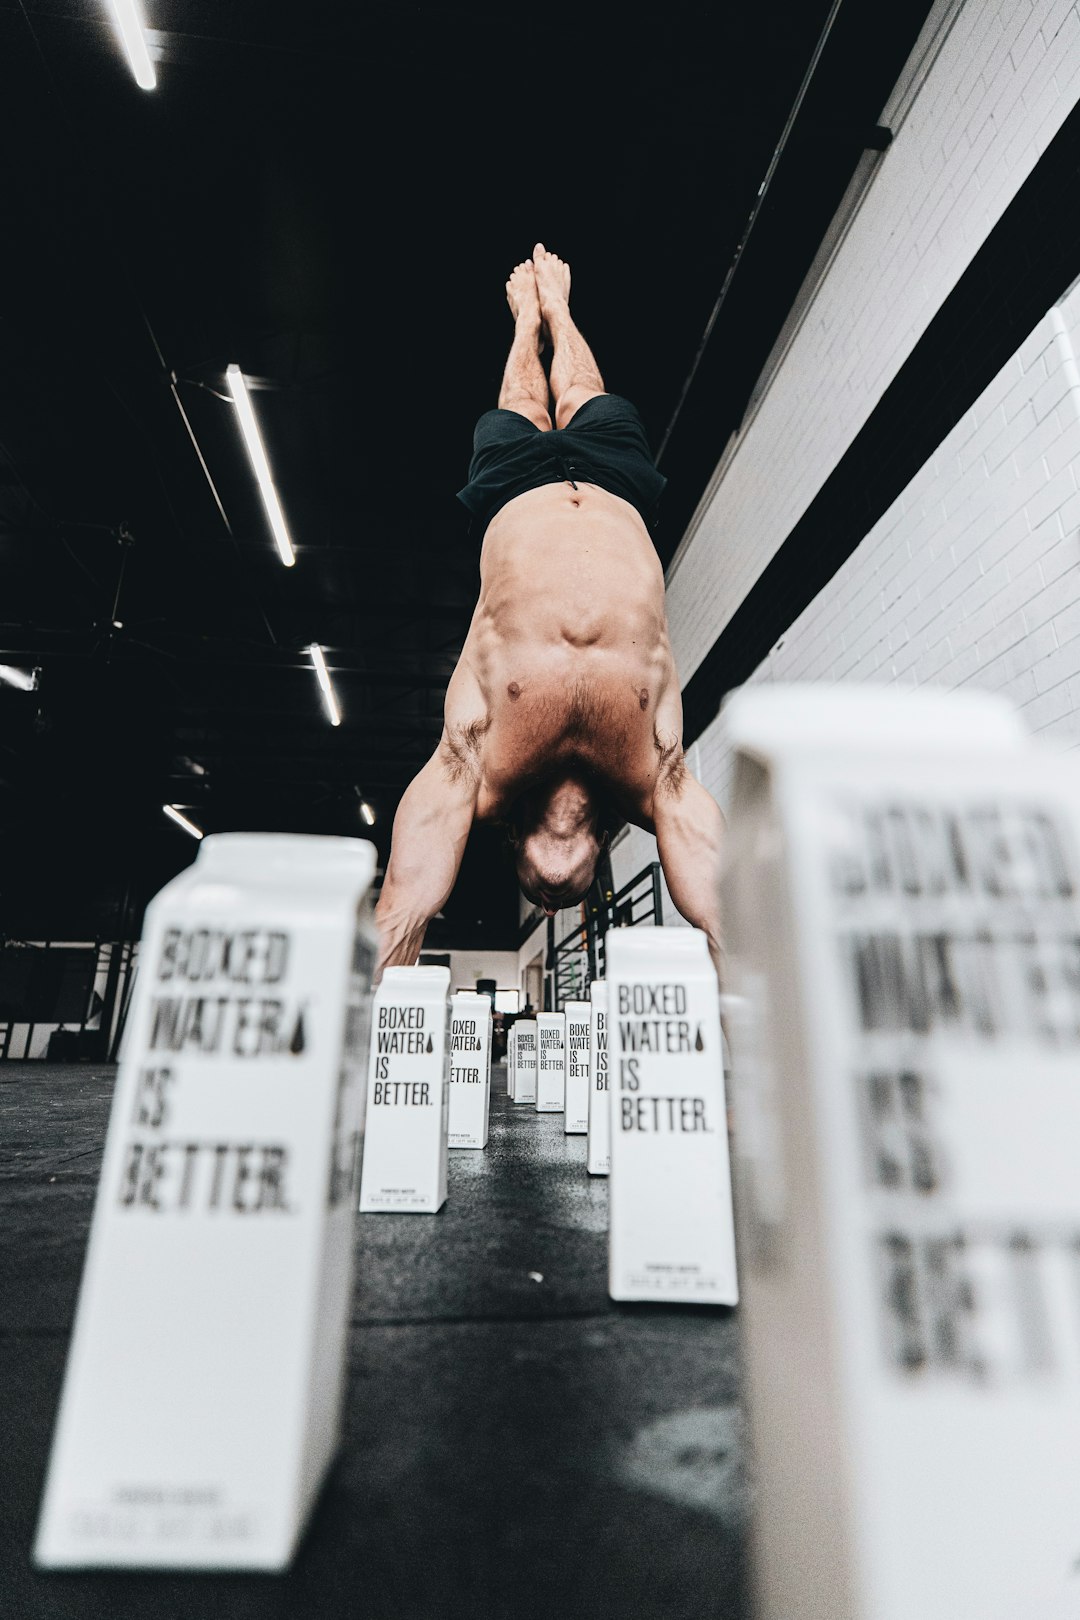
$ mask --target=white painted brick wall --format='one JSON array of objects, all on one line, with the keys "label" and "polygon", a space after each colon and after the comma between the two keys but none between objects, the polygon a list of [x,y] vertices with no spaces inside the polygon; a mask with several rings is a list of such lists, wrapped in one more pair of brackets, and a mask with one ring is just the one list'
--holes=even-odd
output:
[{"label": "white painted brick wall", "polygon": [[[538,955],[543,956],[546,951],[546,919],[544,919],[527,938],[519,950],[517,964],[519,985],[523,986],[525,969]],[[562,938],[561,933],[557,932],[556,938]]]},{"label": "white painted brick wall", "polygon": [[[1075,0],[968,0],[953,8],[955,17],[901,121],[892,103],[881,115],[895,135],[792,341],[789,350],[731,452],[717,486],[694,522],[669,573],[668,612],[677,666],[685,683],[843,455],[1080,95],[1080,8]],[[1018,415],[1033,428],[1060,414],[1069,383],[1060,357],[1036,347],[1034,369],[1023,349],[994,408],[997,433],[984,438],[985,422],[970,420],[959,470],[953,469],[947,500],[983,528],[985,507],[977,506],[985,473],[1022,451],[1011,424]],[[1029,528],[1060,512],[1072,476],[1066,442],[1052,450],[1041,442],[1016,469],[1015,511],[1030,509]],[[875,672],[879,643],[843,645],[845,674]],[[976,632],[985,635],[995,619],[988,604]],[[915,680],[919,657],[910,652],[903,673]],[[919,540],[921,566],[933,541],[928,531]],[[931,531],[942,514],[925,511]],[[908,588],[901,564],[896,591]],[[985,604],[997,593],[983,586]]]},{"label": "white painted brick wall", "polygon": [[[868,679],[887,683],[971,685],[1000,691],[1018,705],[1028,729],[1053,736],[1064,746],[1080,746],[1080,378],[1080,284],[1041,322],[828,584],[803,612],[751,677],[752,682]],[[733,767],[717,720],[698,739],[699,777],[724,807],[729,803]]]},{"label": "white painted brick wall", "polygon": [[514,988],[519,986],[520,981],[517,951],[472,951],[451,949],[450,953],[451,988],[473,990],[477,979],[495,979],[498,988]]}]

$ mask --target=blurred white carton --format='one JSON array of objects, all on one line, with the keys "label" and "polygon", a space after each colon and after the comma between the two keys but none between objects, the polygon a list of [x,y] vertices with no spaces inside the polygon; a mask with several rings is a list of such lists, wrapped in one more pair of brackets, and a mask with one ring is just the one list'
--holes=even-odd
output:
[{"label": "blurred white carton", "polygon": [[456,992],[451,999],[451,1052],[448,1142],[450,1148],[485,1148],[488,1140],[490,1096],[490,1071],[492,1018],[490,997],[472,992]]},{"label": "blurred white carton", "polygon": [[565,1043],[566,1021],[564,1012],[552,1013],[537,1014],[537,1072],[535,1106],[536,1112],[562,1112],[565,1105]]},{"label": "blurred white carton", "polygon": [[278,1570],[289,1563],[338,1441],[346,1330],[351,1302],[355,1188],[376,938],[366,895],[376,861],[371,844],[344,838],[228,834],[206,837],[194,865],[167,885],[147,908],[136,988],[112,1105],[105,1152],[36,1542],[40,1566]]},{"label": "blurred white carton", "polygon": [[1019,1620],[1071,1620],[1078,1612],[1080,1457],[1080,1319],[1077,1290],[1080,1243],[1080,769],[1025,739],[1013,711],[990,694],[809,687],[741,691],[724,710],[736,761],[724,897],[729,949],[744,1358],[757,1467],[756,1565],[760,1620]]},{"label": "blurred white carton", "polygon": [[507,1094],[510,1100],[514,1100],[515,1093],[516,1043],[516,1023],[511,1025],[507,1038],[506,1069]]},{"label": "blurred white carton", "polygon": [[565,1086],[565,1132],[569,1134],[586,1134],[588,1129],[590,1057],[590,1030],[591,1004],[586,1000],[567,1001],[564,1009],[566,1021]]},{"label": "blurred white carton", "polygon": [[733,1305],[738,1299],[727,1137],[718,986],[704,933],[696,929],[641,926],[610,931],[606,938],[610,1072],[609,1293],[613,1299]]},{"label": "blurred white carton", "polygon": [[608,1175],[610,1167],[610,1110],[608,1092],[607,1004],[607,986],[605,980],[594,980],[590,987],[590,1062],[587,1169],[591,1175]]},{"label": "blurred white carton", "polygon": [[537,1023],[535,1019],[518,1020],[514,1025],[515,1041],[515,1079],[514,1102],[520,1104],[534,1104],[536,1100],[537,1084]]},{"label": "blurred white carton", "polygon": [[435,966],[388,967],[375,993],[372,1018],[365,1149],[359,1211],[436,1213],[446,1200],[449,1097],[449,968]]}]

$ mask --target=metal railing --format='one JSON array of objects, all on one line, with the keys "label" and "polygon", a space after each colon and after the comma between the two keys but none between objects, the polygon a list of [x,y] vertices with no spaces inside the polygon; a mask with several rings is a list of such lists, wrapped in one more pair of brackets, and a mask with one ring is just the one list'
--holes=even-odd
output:
[{"label": "metal railing", "polygon": [[130,940],[26,940],[9,938],[0,942],[0,1060],[114,1061],[127,1016],[136,969],[137,944]]},{"label": "metal railing", "polygon": [[583,915],[580,924],[549,950],[549,966],[552,976],[555,1010],[560,1010],[569,1001],[587,996],[590,980],[606,976],[606,935],[610,928],[664,923],[660,865],[654,861],[644,868],[615,894],[596,903],[591,896],[583,905]]},{"label": "metal railing", "polygon": [[599,976],[597,969],[597,948],[598,936],[593,917],[587,914],[577,927],[554,947],[552,968],[553,976],[554,1010],[560,1010],[568,1001],[587,997],[589,982]]}]

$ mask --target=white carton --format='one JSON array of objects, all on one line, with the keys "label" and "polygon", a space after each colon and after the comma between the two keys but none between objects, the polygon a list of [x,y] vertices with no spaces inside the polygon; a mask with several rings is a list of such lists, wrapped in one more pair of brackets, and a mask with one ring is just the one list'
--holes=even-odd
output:
[{"label": "white carton", "polygon": [[1080,774],[1076,763],[1026,741],[1011,709],[989,694],[814,687],[739,693],[725,711],[737,762],[724,897],[729,941],[744,1355],[759,1480],[756,1559],[760,1620],[1035,1620],[1070,1620],[1078,1613],[1080,1353],[1076,1258],[1080,1244]]},{"label": "white carton", "polygon": [[516,1023],[511,1025],[507,1038],[506,1067],[506,1082],[508,1098],[513,1101],[515,1096],[516,1042]]},{"label": "white carton", "polygon": [[637,927],[609,931],[606,939],[610,1073],[609,1293],[613,1299],[733,1305],[738,1297],[736,1275],[717,980],[704,933],[696,929]]},{"label": "white carton", "polygon": [[589,1089],[587,1170],[592,1175],[608,1175],[610,1168],[610,1110],[608,1092],[607,1003],[607,985],[605,980],[594,980],[590,987],[591,1016],[590,1021],[590,1072]]},{"label": "white carton", "polygon": [[373,846],[353,839],[227,834],[204,839],[194,865],[166,886],[147,908],[137,983],[119,1072],[35,1548],[39,1566],[276,1570],[288,1565],[338,1441],[346,1331],[351,1301],[356,1161],[362,1120],[371,976],[376,943],[366,892],[376,864]]},{"label": "white carton", "polygon": [[446,1200],[449,1097],[449,968],[435,966],[388,967],[375,993],[372,1018],[365,1151],[359,1203],[360,1211],[436,1213]]},{"label": "white carton", "polygon": [[515,1079],[514,1102],[520,1104],[535,1104],[537,1089],[537,1023],[535,1019],[518,1020],[514,1025],[515,1041]]},{"label": "white carton", "polygon": [[492,1017],[490,997],[472,992],[456,992],[451,999],[451,1055],[449,1105],[448,1143],[450,1148],[485,1148],[488,1140],[490,1096],[490,1070]]},{"label": "white carton", "polygon": [[565,1037],[566,1025],[565,1012],[537,1014],[537,1073],[535,1107],[536,1112],[562,1112],[565,1105]]},{"label": "white carton", "polygon": [[590,1058],[590,1029],[591,1007],[590,1001],[567,1001],[565,1008],[566,1026],[565,1083],[565,1132],[569,1134],[586,1134],[588,1129]]}]

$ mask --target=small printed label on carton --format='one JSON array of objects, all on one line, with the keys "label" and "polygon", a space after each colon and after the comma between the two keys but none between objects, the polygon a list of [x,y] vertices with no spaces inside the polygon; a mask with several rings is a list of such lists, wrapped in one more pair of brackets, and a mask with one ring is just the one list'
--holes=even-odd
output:
[{"label": "small printed label on carton", "polygon": [[595,981],[591,988],[590,1060],[588,1123],[588,1170],[590,1174],[607,1175],[610,1169],[610,1105],[608,1091],[607,985],[602,981]]}]

